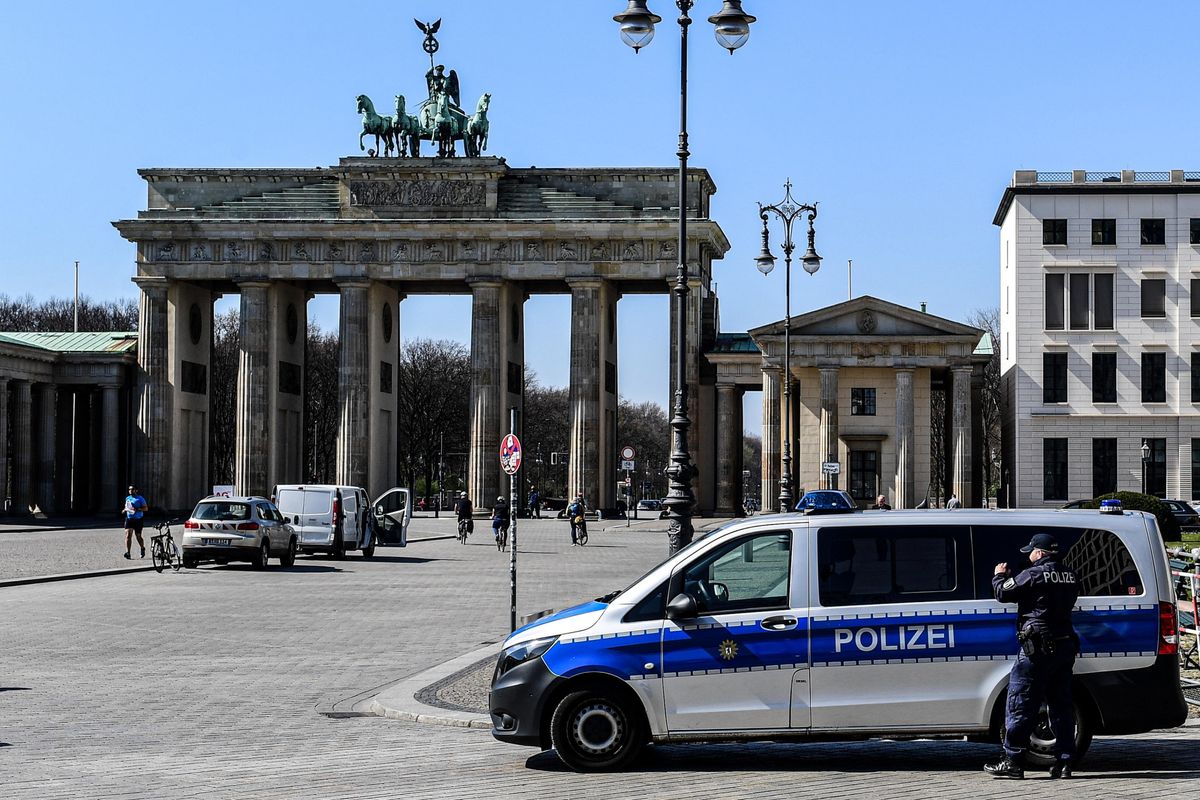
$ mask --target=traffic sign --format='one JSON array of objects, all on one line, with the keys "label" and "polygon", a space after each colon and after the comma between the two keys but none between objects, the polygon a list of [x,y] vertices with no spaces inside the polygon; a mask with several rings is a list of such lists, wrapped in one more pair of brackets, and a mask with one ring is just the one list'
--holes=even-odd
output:
[{"label": "traffic sign", "polygon": [[821,469],[822,473],[827,474],[840,474],[840,463],[835,461],[822,462]]},{"label": "traffic sign", "polygon": [[522,460],[522,446],[517,436],[509,433],[502,440],[499,452],[500,464],[504,472],[509,475],[514,475],[519,470]]},{"label": "traffic sign", "polygon": [[636,469],[635,465],[635,461],[631,460],[623,460],[620,468],[623,470],[631,471]]},{"label": "traffic sign", "polygon": [[[631,461],[635,459],[637,451],[633,446],[627,445],[621,448],[620,454],[622,461]],[[632,467],[628,468],[632,470]]]}]

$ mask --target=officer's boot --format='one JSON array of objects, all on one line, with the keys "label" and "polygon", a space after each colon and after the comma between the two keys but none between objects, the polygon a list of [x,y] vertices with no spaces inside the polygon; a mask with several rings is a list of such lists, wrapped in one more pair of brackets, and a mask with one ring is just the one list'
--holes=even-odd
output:
[{"label": "officer's boot", "polygon": [[994,763],[984,765],[984,771],[995,778],[1020,779],[1024,779],[1024,770],[1021,758],[1011,758],[1006,755],[1001,761]]},{"label": "officer's boot", "polygon": [[1049,774],[1051,779],[1070,779],[1072,776],[1072,764],[1069,758],[1064,758],[1060,757],[1051,768]]}]

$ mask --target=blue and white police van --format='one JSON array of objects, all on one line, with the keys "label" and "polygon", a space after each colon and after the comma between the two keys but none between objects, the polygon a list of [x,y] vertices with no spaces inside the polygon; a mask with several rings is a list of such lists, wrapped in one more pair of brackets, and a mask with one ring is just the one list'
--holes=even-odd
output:
[{"label": "blue and white police van", "polygon": [[[623,590],[536,621],[507,637],[489,692],[493,735],[501,741],[555,750],[567,765],[580,771],[623,769],[650,742],[961,736],[999,741],[1008,674],[1017,652],[1015,607],[994,601],[990,580],[997,562],[1008,562],[1015,572],[1030,562],[1020,551],[1035,532],[1052,533],[1082,586],[1073,621],[1082,642],[1073,682],[1079,758],[1095,735],[1129,734],[1180,726],[1188,714],[1179,681],[1175,604],[1166,556],[1154,518],[1139,511],[888,511],[822,516],[782,515],[735,522],[698,539]],[[1054,735],[1044,723],[1034,735],[1029,761],[1050,764]]]}]

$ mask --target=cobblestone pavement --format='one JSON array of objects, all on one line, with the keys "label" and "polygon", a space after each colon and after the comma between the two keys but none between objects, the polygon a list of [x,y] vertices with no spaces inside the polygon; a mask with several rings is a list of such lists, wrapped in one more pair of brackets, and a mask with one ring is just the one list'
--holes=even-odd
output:
[{"label": "cobblestone pavement", "polygon": [[[1050,797],[1057,787],[1046,780],[994,784],[977,770],[995,748],[958,742],[659,747],[624,775],[578,775],[565,771],[554,756],[498,743],[486,732],[365,717],[333,718],[322,713],[344,711],[376,689],[502,637],[508,629],[508,560],[477,533],[466,547],[449,538],[415,543],[406,550],[382,549],[373,561],[301,559],[295,568],[257,572],[240,564],[159,575],[152,572],[0,589],[0,796],[8,798],[485,798],[776,797]],[[623,585],[664,555],[664,535],[634,531],[598,531],[587,548],[570,548],[560,528],[548,522],[521,527],[521,613],[560,607]],[[1157,798],[1200,777],[1200,728],[1097,741],[1075,794]]]}]

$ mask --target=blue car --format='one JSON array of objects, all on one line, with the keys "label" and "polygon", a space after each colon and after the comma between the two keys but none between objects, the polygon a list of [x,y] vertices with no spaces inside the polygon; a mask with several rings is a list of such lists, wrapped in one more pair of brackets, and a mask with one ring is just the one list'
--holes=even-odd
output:
[{"label": "blue car", "polygon": [[848,513],[858,510],[857,504],[847,492],[838,490],[820,490],[807,492],[802,496],[796,505],[794,510],[810,514],[831,513]]}]

